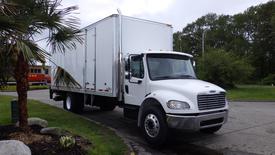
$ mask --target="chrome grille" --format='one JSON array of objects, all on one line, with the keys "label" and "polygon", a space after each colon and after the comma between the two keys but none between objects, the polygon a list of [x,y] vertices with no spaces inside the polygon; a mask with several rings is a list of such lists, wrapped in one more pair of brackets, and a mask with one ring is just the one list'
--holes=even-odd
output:
[{"label": "chrome grille", "polygon": [[208,94],[198,95],[197,100],[198,98],[198,104],[199,110],[205,110],[216,109],[225,107],[226,102],[225,99],[225,93],[220,93],[218,94]]}]

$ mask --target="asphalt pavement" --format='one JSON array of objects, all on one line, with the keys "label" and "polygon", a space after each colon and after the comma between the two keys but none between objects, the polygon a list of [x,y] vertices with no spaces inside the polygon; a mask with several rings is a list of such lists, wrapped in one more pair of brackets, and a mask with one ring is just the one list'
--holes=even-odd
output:
[{"label": "asphalt pavement", "polygon": [[[155,154],[159,155],[168,154],[191,155],[255,155],[260,154],[271,155],[275,155],[275,102],[230,102],[229,121],[215,134],[203,134],[199,132],[189,133],[173,130],[170,135],[166,145],[159,149],[152,148],[145,142],[139,130],[136,125],[136,121],[124,118],[122,109],[118,108],[110,112],[103,112],[96,108],[86,107],[82,116],[95,121],[99,122],[116,130],[117,133],[124,138],[127,143],[132,147],[134,151],[141,155],[146,154]],[[62,102],[56,102],[49,99],[49,90],[36,90],[34,91],[29,91],[28,94],[29,99],[33,99],[62,108]],[[0,95],[6,95],[17,96],[16,92],[0,92]]]}]

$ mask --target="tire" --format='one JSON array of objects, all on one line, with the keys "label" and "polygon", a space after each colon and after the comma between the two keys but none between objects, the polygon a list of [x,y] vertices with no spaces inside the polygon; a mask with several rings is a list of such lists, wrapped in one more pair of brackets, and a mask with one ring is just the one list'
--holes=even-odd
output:
[{"label": "tire", "polygon": [[142,114],[141,119],[141,128],[143,135],[148,143],[153,146],[157,147],[162,145],[166,141],[168,133],[168,128],[164,111],[159,107],[155,106],[148,106],[150,107],[145,107],[145,109]]},{"label": "tire", "polygon": [[203,129],[199,130],[204,133],[212,134],[216,132],[221,129],[222,125],[213,127]]},{"label": "tire", "polygon": [[68,93],[66,96],[66,97],[63,101],[63,108],[68,111],[69,111],[76,113],[81,113],[83,110],[84,106],[83,99],[84,99],[81,94],[72,93]]}]

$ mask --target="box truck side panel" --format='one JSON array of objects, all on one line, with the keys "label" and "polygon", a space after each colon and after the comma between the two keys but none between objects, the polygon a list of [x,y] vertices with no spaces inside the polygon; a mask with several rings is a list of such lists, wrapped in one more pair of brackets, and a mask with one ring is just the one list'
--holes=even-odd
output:
[{"label": "box truck side panel", "polygon": [[115,18],[109,18],[107,19],[97,23],[96,26],[96,80],[95,78],[96,84],[96,91],[98,92],[102,92],[113,95],[114,97],[113,88],[114,68],[115,60],[115,56],[114,54],[116,50],[115,41],[115,31],[116,33],[115,26]]},{"label": "box truck side panel", "polygon": [[69,51],[66,51],[65,55],[66,55],[71,59],[66,60],[65,58],[66,65],[65,63],[66,69],[67,69],[71,70],[72,74],[71,74],[76,81],[83,87],[84,81],[83,82],[84,63],[85,65],[84,61],[78,61],[80,60],[84,60],[85,58],[85,53],[84,55],[85,50],[84,48],[84,44],[77,43],[77,48],[73,50]]},{"label": "box truck side panel", "polygon": [[81,44],[77,42],[75,42],[76,44],[76,49],[69,50],[68,48],[65,52],[66,53],[57,52],[53,54],[51,58],[55,65],[52,65],[53,69],[54,69],[53,72],[54,74],[56,70],[56,65],[61,67],[67,71],[83,88],[83,85],[84,81],[83,77],[85,54],[84,44]]},{"label": "box truck side panel", "polygon": [[172,44],[173,40],[172,35],[172,28],[170,25],[154,22],[138,19],[125,16],[123,16],[122,19],[122,50],[125,54],[129,53],[131,54],[135,54],[143,52],[147,50],[173,50]]},{"label": "box truck side panel", "polygon": [[96,58],[95,60],[96,52],[96,30],[95,28],[91,28],[93,29],[86,30],[86,42],[85,40],[86,48],[86,62],[85,67],[86,68],[85,75],[86,73],[85,81],[86,89],[94,90],[95,88],[95,64]]}]

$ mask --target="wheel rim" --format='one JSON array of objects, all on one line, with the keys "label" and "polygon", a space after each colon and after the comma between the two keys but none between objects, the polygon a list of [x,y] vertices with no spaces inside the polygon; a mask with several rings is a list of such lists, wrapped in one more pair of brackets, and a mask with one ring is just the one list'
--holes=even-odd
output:
[{"label": "wheel rim", "polygon": [[159,133],[160,128],[158,118],[153,114],[148,114],[145,119],[144,124],[145,130],[147,134],[148,135],[153,138],[157,136]]},{"label": "wheel rim", "polygon": [[68,96],[66,100],[66,107],[69,111],[71,108],[71,98]]}]

